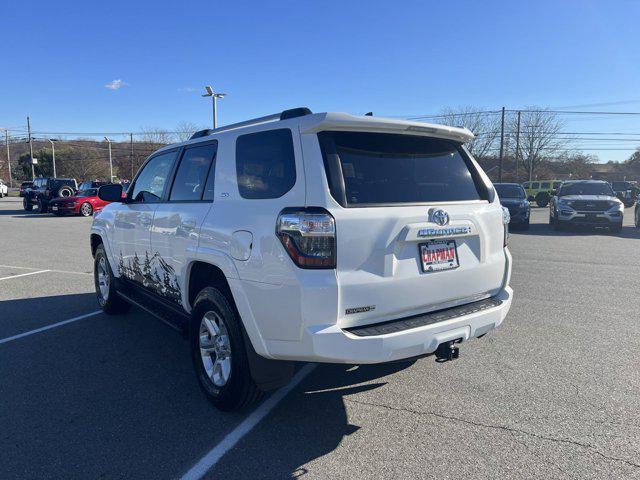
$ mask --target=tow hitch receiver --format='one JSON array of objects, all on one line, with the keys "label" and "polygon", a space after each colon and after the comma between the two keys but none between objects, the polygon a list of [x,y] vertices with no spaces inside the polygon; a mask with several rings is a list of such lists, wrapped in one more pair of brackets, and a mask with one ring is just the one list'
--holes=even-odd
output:
[{"label": "tow hitch receiver", "polygon": [[459,356],[459,348],[454,346],[455,343],[460,343],[461,339],[445,342],[438,346],[435,352],[436,358],[436,362],[440,363],[457,359]]}]

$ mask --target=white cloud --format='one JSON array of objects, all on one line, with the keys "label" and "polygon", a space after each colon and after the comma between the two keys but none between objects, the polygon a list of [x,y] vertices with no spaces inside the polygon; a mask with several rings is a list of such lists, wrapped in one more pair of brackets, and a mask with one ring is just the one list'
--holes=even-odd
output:
[{"label": "white cloud", "polygon": [[128,86],[129,84],[123,80],[121,79],[114,79],[114,80],[106,84],[105,87],[112,90],[117,90],[124,86]]}]

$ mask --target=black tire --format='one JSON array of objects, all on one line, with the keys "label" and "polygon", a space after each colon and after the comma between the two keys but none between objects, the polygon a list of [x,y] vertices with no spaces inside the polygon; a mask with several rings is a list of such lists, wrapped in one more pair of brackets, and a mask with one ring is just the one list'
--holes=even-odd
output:
[{"label": "black tire", "polygon": [[60,188],[58,192],[58,197],[69,197],[74,195],[74,190],[72,187],[65,185]]},{"label": "black tire", "polygon": [[542,208],[548,206],[551,197],[550,196],[548,192],[540,192],[536,195],[535,200],[537,205]]},{"label": "black tire", "polygon": [[23,207],[25,211],[32,211],[33,209],[33,204],[32,204],[28,201],[27,197],[23,197]]},{"label": "black tire", "polygon": [[640,208],[636,208],[635,215],[635,226],[636,228],[640,228]]},{"label": "black tire", "polygon": [[37,202],[37,212],[42,214],[47,213],[47,205],[46,205],[41,197],[38,197]]},{"label": "black tire", "polygon": [[[239,410],[257,401],[262,395],[251,375],[248,359],[244,342],[243,329],[240,318],[226,297],[217,288],[207,287],[200,292],[195,300],[190,328],[190,342],[193,365],[200,385],[208,398],[219,410],[226,411]],[[200,332],[204,316],[212,314],[222,320],[226,329],[231,355],[230,362],[231,366],[228,378],[222,387],[217,385],[206,372],[200,348]]]},{"label": "black tire", "polygon": [[529,230],[530,226],[530,219],[527,219],[521,226],[522,229],[526,231]]},{"label": "black tire", "polygon": [[82,216],[87,217],[92,216],[93,212],[93,208],[91,204],[89,202],[85,202],[80,206],[79,211]]},{"label": "black tire", "polygon": [[620,223],[613,226],[612,226],[609,228],[610,232],[616,234],[621,232],[622,230],[622,223]]},{"label": "black tire", "polygon": [[[108,314],[119,314],[127,312],[131,306],[128,302],[118,295],[115,286],[115,279],[107,258],[104,246],[101,244],[97,247],[94,259],[94,283],[99,304],[103,311]],[[105,261],[102,265],[104,272],[108,278],[108,285],[106,298],[101,292],[99,280],[99,268],[102,261]]]}]

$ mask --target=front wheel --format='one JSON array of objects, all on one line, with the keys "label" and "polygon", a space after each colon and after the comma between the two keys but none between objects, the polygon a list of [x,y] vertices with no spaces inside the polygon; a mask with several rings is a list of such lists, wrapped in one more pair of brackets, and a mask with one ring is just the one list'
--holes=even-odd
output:
[{"label": "front wheel", "polygon": [[96,250],[94,261],[94,281],[98,302],[103,311],[108,314],[117,314],[127,312],[131,305],[118,295],[115,286],[115,278],[109,264],[104,247],[101,243]]},{"label": "front wheel", "polygon": [[635,226],[636,228],[640,228],[640,208],[637,208],[635,212]]},{"label": "front wheel", "polygon": [[33,205],[28,201],[27,197],[23,197],[23,207],[25,211],[32,211],[33,209]]},{"label": "front wheel", "polygon": [[37,212],[43,214],[47,212],[47,207],[42,198],[38,198],[37,203]]},{"label": "front wheel", "polygon": [[226,411],[237,410],[249,405],[259,399],[261,394],[251,375],[240,320],[227,299],[217,288],[207,287],[200,292],[195,299],[190,331],[190,341],[193,365],[199,382],[207,397],[219,410]]},{"label": "front wheel", "polygon": [[90,217],[93,213],[93,208],[90,203],[86,202],[84,202],[80,207],[80,214],[85,217]]}]

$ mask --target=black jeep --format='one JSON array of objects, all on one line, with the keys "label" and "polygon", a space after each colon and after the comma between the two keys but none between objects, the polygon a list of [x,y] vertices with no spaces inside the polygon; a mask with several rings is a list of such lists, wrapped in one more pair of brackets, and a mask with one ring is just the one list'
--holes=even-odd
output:
[{"label": "black jeep", "polygon": [[25,192],[23,199],[23,206],[25,211],[31,211],[35,207],[39,213],[46,213],[48,210],[48,204],[53,198],[73,196],[77,190],[77,183],[75,179],[67,178],[36,178],[31,188]]}]

